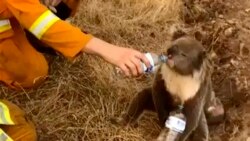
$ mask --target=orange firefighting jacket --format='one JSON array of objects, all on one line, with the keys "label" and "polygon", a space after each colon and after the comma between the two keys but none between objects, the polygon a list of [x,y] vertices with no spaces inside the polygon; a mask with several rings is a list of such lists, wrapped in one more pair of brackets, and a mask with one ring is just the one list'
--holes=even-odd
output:
[{"label": "orange firefighting jacket", "polygon": [[[37,0],[0,0],[0,40],[12,36],[14,33],[12,29],[12,20],[15,19],[19,22],[21,26],[29,31],[39,39],[51,47],[65,56],[70,58],[73,57],[81,51],[86,44],[92,37],[92,36],[88,34],[84,34],[81,30],[73,26],[68,23],[61,20]],[[63,0],[69,3],[73,0]],[[78,2],[80,0],[74,0]],[[74,3],[71,4],[74,6]]]},{"label": "orange firefighting jacket", "polygon": [[18,106],[13,103],[9,102],[10,101],[0,99],[0,141],[17,141],[15,140],[22,141],[35,141],[37,140],[37,136],[35,127],[33,123],[29,120],[27,118],[24,111],[19,108]]},{"label": "orange firefighting jacket", "polygon": [[[13,125],[15,124],[10,115],[10,112],[8,106],[4,103],[0,101],[0,125]],[[0,140],[3,141],[12,141],[14,140],[10,137],[0,128]]]}]

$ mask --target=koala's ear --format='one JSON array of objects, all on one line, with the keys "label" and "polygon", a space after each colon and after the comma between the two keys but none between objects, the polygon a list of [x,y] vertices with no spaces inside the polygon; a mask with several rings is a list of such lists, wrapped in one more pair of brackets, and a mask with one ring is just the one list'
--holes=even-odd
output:
[{"label": "koala's ear", "polygon": [[178,29],[179,30],[174,31],[172,35],[172,41],[176,40],[187,35],[187,33],[182,30]]},{"label": "koala's ear", "polygon": [[198,58],[196,58],[194,62],[193,63],[193,64],[196,69],[200,69],[201,66],[203,62],[207,56],[207,52],[205,51],[201,52],[198,56]]},{"label": "koala's ear", "polygon": [[207,53],[205,50],[201,52],[199,56],[199,59],[202,60],[206,58],[208,54]]}]

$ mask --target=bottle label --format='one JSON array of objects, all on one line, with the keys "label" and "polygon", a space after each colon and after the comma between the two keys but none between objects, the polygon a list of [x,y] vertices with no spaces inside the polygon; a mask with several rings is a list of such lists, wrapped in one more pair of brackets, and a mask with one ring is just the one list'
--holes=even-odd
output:
[{"label": "bottle label", "polygon": [[173,130],[177,132],[181,133],[185,130],[186,122],[182,119],[172,116],[169,116],[168,120],[166,121],[165,126],[171,130]]},{"label": "bottle label", "polygon": [[142,65],[144,72],[149,73],[147,72],[152,72],[154,68],[154,64],[155,66],[154,61],[150,53],[146,53],[145,55],[149,61],[151,65],[150,69],[149,67],[148,69],[145,64],[142,64]]}]

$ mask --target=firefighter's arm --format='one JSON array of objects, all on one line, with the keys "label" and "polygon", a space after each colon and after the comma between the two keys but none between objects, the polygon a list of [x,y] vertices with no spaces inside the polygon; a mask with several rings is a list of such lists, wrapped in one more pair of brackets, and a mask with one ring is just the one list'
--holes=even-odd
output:
[{"label": "firefighter's arm", "polygon": [[62,54],[67,57],[73,57],[81,51],[93,54],[96,54],[102,57],[107,61],[121,68],[125,74],[130,75],[130,74],[137,75],[142,73],[141,61],[145,63],[150,68],[150,64],[145,55],[138,51],[131,49],[116,46],[108,43],[102,40],[95,38],[91,35],[82,33],[81,30],[61,20],[57,17],[44,6],[40,4],[38,0],[6,0],[8,7],[20,23],[34,35],[38,38]]},{"label": "firefighter's arm", "polygon": [[89,40],[93,38],[91,34],[84,34],[79,28],[75,27],[70,24],[66,22],[61,20],[56,16],[49,10],[37,0],[5,0],[7,7],[22,26],[27,29],[40,40],[42,41],[54,49],[62,54],[66,57],[71,58],[78,54],[85,47]]}]

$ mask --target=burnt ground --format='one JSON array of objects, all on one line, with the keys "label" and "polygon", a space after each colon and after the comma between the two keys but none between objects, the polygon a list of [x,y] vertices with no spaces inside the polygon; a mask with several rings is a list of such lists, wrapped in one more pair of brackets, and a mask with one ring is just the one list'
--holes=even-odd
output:
[{"label": "burnt ground", "polygon": [[[205,16],[198,17],[198,19],[192,27],[198,28],[193,35],[198,37],[210,50],[211,47],[214,52],[215,71],[213,75],[213,81],[216,94],[222,101],[225,107],[226,113],[226,118],[224,123],[210,128],[211,132],[212,140],[220,140],[222,141],[227,140],[244,141],[249,134],[250,121],[249,120],[250,113],[249,82],[249,36],[250,32],[249,24],[250,14],[249,12],[250,2],[242,0],[240,1],[218,1],[203,3],[208,11],[210,11],[213,16],[209,16],[211,19],[204,23]],[[212,8],[207,8],[209,4]]]}]

